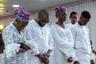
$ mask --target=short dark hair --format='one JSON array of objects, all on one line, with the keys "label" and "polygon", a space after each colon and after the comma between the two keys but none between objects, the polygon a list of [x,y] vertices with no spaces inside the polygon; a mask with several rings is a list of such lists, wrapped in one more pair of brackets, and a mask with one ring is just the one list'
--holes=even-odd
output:
[{"label": "short dark hair", "polygon": [[81,16],[85,18],[90,19],[91,17],[91,16],[90,12],[86,11],[82,11],[84,12],[81,12]]},{"label": "short dark hair", "polygon": [[48,14],[47,10],[41,10],[38,12],[38,16],[40,16],[47,15],[45,16],[49,17],[49,12]]},{"label": "short dark hair", "polygon": [[73,10],[70,14],[70,18],[71,18],[73,14],[78,14],[78,12],[74,11]]}]

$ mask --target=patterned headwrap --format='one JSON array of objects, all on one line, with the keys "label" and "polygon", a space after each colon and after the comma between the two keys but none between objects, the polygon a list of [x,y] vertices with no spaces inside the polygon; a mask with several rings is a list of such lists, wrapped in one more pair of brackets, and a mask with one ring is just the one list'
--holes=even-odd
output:
[{"label": "patterned headwrap", "polygon": [[68,13],[67,12],[67,8],[62,5],[58,5],[57,7],[56,5],[55,12],[56,17],[62,12]]},{"label": "patterned headwrap", "polygon": [[31,14],[24,9],[24,8],[20,6],[21,7],[16,8],[15,11],[15,15],[17,20],[22,20],[24,22],[28,22],[30,18],[30,16]]}]

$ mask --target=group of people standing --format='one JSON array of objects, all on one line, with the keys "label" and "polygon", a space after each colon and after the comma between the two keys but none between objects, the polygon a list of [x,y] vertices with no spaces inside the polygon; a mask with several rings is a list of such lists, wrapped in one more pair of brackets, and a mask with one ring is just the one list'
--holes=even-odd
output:
[{"label": "group of people standing", "polygon": [[[4,54],[5,56],[4,60],[4,64],[95,64],[93,60],[92,53],[92,51],[89,36],[89,30],[86,24],[90,21],[91,17],[90,13],[87,11],[85,11],[81,12],[80,17],[78,12],[74,11],[70,14],[70,18],[71,22],[69,24],[65,24],[65,23],[67,16],[67,8],[62,5],[57,5],[55,9],[55,17],[57,18],[57,22],[53,24],[50,26],[47,24],[50,22],[49,19],[49,13],[45,10],[40,10],[36,19],[29,20],[30,18],[30,14],[27,10],[22,7],[21,6],[15,9],[15,12],[16,20],[4,28],[2,35],[5,46]],[[53,20],[52,22],[54,22]]]}]

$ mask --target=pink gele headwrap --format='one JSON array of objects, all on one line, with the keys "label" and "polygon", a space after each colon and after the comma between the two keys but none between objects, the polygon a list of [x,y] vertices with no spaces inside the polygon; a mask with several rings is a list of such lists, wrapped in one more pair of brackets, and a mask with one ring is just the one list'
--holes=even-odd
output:
[{"label": "pink gele headwrap", "polygon": [[67,8],[62,5],[58,5],[57,7],[56,5],[55,12],[56,17],[57,16],[62,12],[68,13],[67,12]]},{"label": "pink gele headwrap", "polygon": [[28,22],[30,18],[31,14],[24,9],[24,8],[20,6],[21,7],[19,7],[15,9],[15,13],[16,19],[21,20],[25,21],[23,22]]}]

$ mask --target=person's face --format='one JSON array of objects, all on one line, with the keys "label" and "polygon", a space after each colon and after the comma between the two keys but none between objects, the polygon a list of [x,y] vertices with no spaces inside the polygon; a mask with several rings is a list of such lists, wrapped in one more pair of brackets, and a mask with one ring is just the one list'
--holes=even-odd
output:
[{"label": "person's face", "polygon": [[59,20],[64,22],[65,21],[66,21],[67,14],[65,12],[61,12],[58,17]]},{"label": "person's face", "polygon": [[80,22],[83,26],[87,24],[89,21],[90,20],[81,16],[80,18]]},{"label": "person's face", "polygon": [[20,32],[22,30],[27,26],[28,22],[26,22],[20,21],[18,24]]},{"label": "person's face", "polygon": [[42,15],[44,16],[40,16],[38,17],[39,23],[39,25],[42,27],[46,25],[49,21],[49,17],[46,15]]},{"label": "person's face", "polygon": [[78,15],[77,14],[73,14],[70,18],[72,24],[75,24],[78,20]]}]

